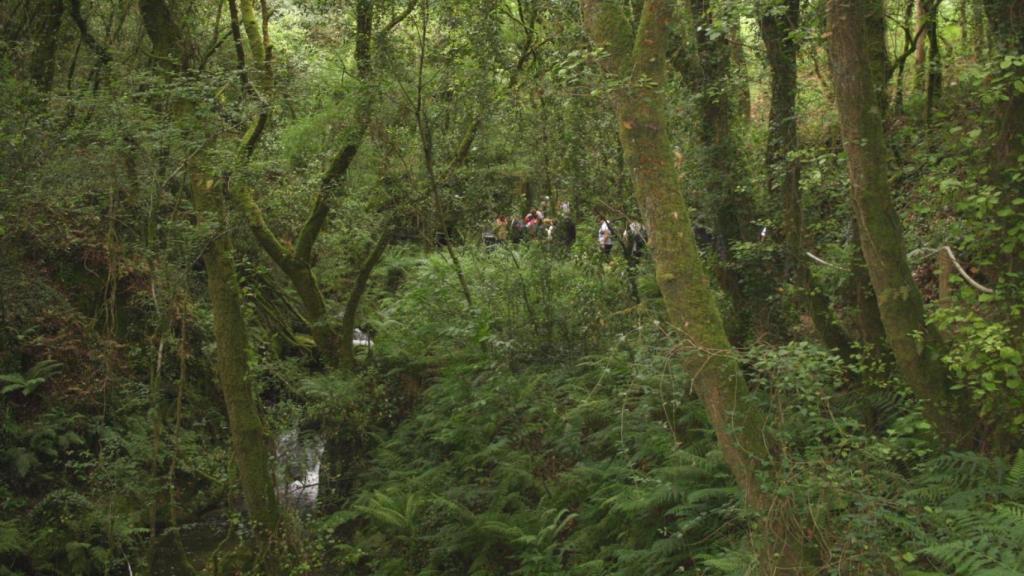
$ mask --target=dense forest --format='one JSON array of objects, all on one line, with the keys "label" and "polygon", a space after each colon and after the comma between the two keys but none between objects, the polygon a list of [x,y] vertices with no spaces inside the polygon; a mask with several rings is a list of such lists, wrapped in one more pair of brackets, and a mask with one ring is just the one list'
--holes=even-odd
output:
[{"label": "dense forest", "polygon": [[1024,575],[1024,0],[0,0],[0,576],[39,575],[830,575]]}]

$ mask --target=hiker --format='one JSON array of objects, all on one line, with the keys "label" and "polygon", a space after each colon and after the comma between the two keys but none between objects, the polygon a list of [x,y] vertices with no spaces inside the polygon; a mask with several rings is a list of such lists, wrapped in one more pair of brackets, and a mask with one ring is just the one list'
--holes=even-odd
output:
[{"label": "hiker", "polygon": [[499,244],[503,244],[509,240],[509,225],[508,218],[503,215],[499,215],[496,219],[494,229],[496,239]]},{"label": "hiker", "polygon": [[547,241],[551,241],[553,233],[555,224],[553,220],[549,218],[544,218],[541,223],[539,229],[538,235],[542,240]]},{"label": "hiker", "polygon": [[537,209],[533,209],[525,216],[525,226],[528,233],[528,237],[531,239],[536,239],[538,234],[537,233],[542,221],[538,213]]},{"label": "hiker", "polygon": [[613,235],[610,223],[602,215],[598,215],[599,227],[597,240],[602,252],[606,257],[610,257],[613,246]]},{"label": "hiker", "polygon": [[644,226],[640,223],[632,220],[623,233],[623,241],[625,253],[628,262],[633,266],[643,256],[647,243],[647,232]]},{"label": "hiker", "polygon": [[494,246],[498,243],[497,235],[492,229],[488,228],[483,233],[482,239],[485,247],[490,248]]},{"label": "hiker", "polygon": [[641,300],[637,283],[638,265],[640,260],[643,256],[648,241],[646,229],[642,224],[634,220],[629,223],[622,235],[624,252],[627,264],[627,277],[630,293],[635,302],[639,304]]},{"label": "hiker", "polygon": [[524,221],[518,218],[514,218],[511,223],[510,232],[510,239],[513,244],[519,244],[525,238],[526,232],[526,226]]},{"label": "hiker", "polygon": [[561,216],[554,228],[553,237],[557,242],[568,248],[574,244],[576,237],[576,227],[574,222],[571,217],[569,205],[567,202],[563,202],[560,207]]}]

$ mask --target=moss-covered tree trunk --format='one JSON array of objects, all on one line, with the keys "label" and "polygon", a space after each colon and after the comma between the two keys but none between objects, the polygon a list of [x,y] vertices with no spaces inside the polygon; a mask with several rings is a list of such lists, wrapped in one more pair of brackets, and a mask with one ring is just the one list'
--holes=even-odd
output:
[{"label": "moss-covered tree trunk", "polygon": [[214,180],[197,175],[192,177],[191,188],[199,225],[208,224],[215,232],[203,256],[206,271],[207,285],[214,322],[214,335],[216,346],[216,372],[227,410],[233,455],[238,468],[242,492],[252,520],[271,537],[279,530],[282,518],[275,491],[270,442],[261,421],[260,410],[248,373],[248,332],[243,313],[241,292],[235,272],[230,234],[226,233],[222,189]]},{"label": "moss-covered tree trunk", "polygon": [[886,8],[884,0],[863,0],[864,5],[865,31],[865,44],[867,51],[876,95],[884,118],[887,113],[889,103],[888,84],[889,77],[888,73],[889,59],[887,41],[888,23],[886,17]]},{"label": "moss-covered tree trunk", "polygon": [[[850,262],[851,277],[850,282],[856,314],[856,322],[860,342],[869,347],[873,354],[880,354],[885,344],[885,332],[878,306],[878,302],[866,265],[859,227],[855,215],[852,224],[853,253]],[[887,26],[884,0],[864,0],[865,43],[868,57],[874,96],[884,123],[888,110],[889,100],[887,86],[888,53],[886,40]]]},{"label": "moss-covered tree trunk", "polygon": [[[347,333],[328,316],[327,303],[313,271],[313,252],[316,241],[328,220],[332,201],[343,187],[349,168],[354,160],[369,122],[370,109],[367,82],[372,71],[371,50],[374,0],[359,0],[356,4],[356,29],[355,56],[358,77],[365,84],[359,88],[360,104],[357,109],[353,132],[346,135],[344,143],[339,149],[321,180],[318,192],[309,216],[298,234],[294,248],[289,247],[276,236],[267,223],[251,189],[245,186],[233,186],[232,196],[241,209],[257,242],[289,280],[299,297],[303,311],[320,358],[327,366],[338,367],[344,359],[343,346],[351,341],[351,330]],[[251,0],[242,0],[239,17],[249,39],[250,53],[256,60],[264,78],[270,77],[269,65],[264,59],[267,50],[260,42],[259,30]]]},{"label": "moss-covered tree trunk", "polygon": [[860,228],[855,215],[852,224],[853,232],[852,236],[853,252],[850,262],[850,289],[855,310],[855,318],[857,338],[861,344],[870,347],[873,354],[880,353],[886,342],[885,331],[880,314],[878,301],[869,275],[862,244]]},{"label": "moss-covered tree trunk", "polygon": [[899,219],[889,191],[886,166],[887,160],[881,111],[873,84],[870,58],[865,42],[864,5],[858,0],[829,0],[828,15],[834,81],[851,186],[851,197],[857,221],[861,246],[871,281],[878,299],[880,316],[899,371],[923,403],[925,415],[948,443],[961,446],[973,443],[976,430],[976,415],[961,397],[949,390],[948,374],[940,358],[940,342],[933,329],[926,324],[922,297],[913,280],[907,259]]},{"label": "moss-covered tree trunk", "polygon": [[742,492],[746,503],[765,517],[761,569],[763,573],[782,574],[798,573],[804,570],[802,532],[786,530],[785,515],[775,516],[772,511],[786,508],[785,503],[774,499],[762,489],[758,472],[771,459],[765,440],[765,419],[762,411],[750,394],[727,335],[702,266],[667,131],[664,96],[666,39],[672,12],[669,0],[647,0],[635,37],[619,3],[614,0],[580,0],[585,28],[594,44],[608,51],[609,56],[601,61],[606,71],[623,85],[612,93],[626,166],[633,179],[636,197],[651,237],[657,281],[665,300],[670,320],[683,339],[688,351],[680,356],[694,388],[704,405],[725,459]]},{"label": "moss-covered tree trunk", "polygon": [[[209,298],[214,320],[214,335],[216,360],[215,371],[227,411],[233,458],[238,469],[242,493],[251,518],[257,526],[261,544],[261,563],[272,570],[276,563],[276,544],[282,535],[282,512],[276,497],[271,446],[261,421],[259,406],[248,375],[248,332],[243,313],[241,292],[235,272],[230,234],[226,231],[223,198],[223,181],[204,175],[197,165],[198,159],[190,163],[190,184],[198,225],[210,224],[215,231],[203,254]],[[153,56],[162,70],[170,77],[179,71],[187,70],[191,52],[189,35],[178,24],[169,6],[162,0],[138,0],[144,26],[153,48]],[[180,99],[172,106],[176,119],[185,124],[190,121],[193,105],[185,99]]]}]

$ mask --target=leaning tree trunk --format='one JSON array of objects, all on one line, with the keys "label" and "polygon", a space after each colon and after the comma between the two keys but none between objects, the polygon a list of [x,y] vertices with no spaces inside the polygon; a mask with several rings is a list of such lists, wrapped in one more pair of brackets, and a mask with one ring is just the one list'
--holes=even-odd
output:
[{"label": "leaning tree trunk", "polygon": [[[327,303],[313,271],[314,246],[330,215],[330,206],[343,189],[348,172],[355,158],[368,126],[371,106],[368,83],[372,70],[371,51],[374,1],[370,0],[358,0],[355,5],[356,17],[356,31],[354,53],[358,78],[363,83],[359,89],[359,104],[356,109],[352,132],[348,134],[322,178],[311,212],[298,234],[294,249],[277,236],[267,223],[251,189],[245,186],[233,186],[232,191],[233,200],[241,209],[258,244],[289,280],[299,297],[304,315],[321,361],[329,367],[338,367],[343,361],[343,347],[346,340],[351,340],[351,333],[337,327],[328,314]],[[239,18],[249,40],[250,52],[262,77],[269,81],[270,75],[267,47],[263,46],[251,0],[241,0],[240,19],[232,7],[232,22],[236,43],[240,45]],[[245,69],[244,51],[239,47],[237,53],[240,69]],[[255,87],[248,85],[248,92],[255,92]]]},{"label": "leaning tree trunk", "polygon": [[281,526],[282,515],[276,498],[271,461],[270,443],[261,421],[259,407],[248,373],[248,353],[247,328],[243,314],[241,292],[235,272],[230,235],[225,232],[225,218],[221,187],[201,176],[193,176],[192,181],[193,202],[197,209],[197,224],[211,223],[215,232],[203,256],[206,272],[208,290],[214,321],[214,336],[216,344],[216,372],[227,410],[233,455],[238,467],[242,492],[252,519],[271,539]]},{"label": "leaning tree trunk", "polygon": [[[860,343],[866,346],[872,354],[880,354],[885,343],[885,334],[878,306],[878,301],[868,273],[859,228],[854,215],[852,224],[853,232],[852,236],[853,250],[849,265],[851,271],[850,278],[850,289],[856,313],[856,324]],[[885,4],[883,0],[864,0],[864,10],[865,42],[872,82],[874,96],[884,124],[889,102],[887,86],[888,82],[888,54],[886,42],[887,23],[885,17]]]},{"label": "leaning tree trunk", "polygon": [[888,186],[886,165],[887,161],[882,116],[874,88],[869,55],[865,45],[863,4],[858,0],[829,0],[828,15],[834,81],[851,186],[851,197],[861,239],[861,246],[871,281],[878,299],[880,316],[898,368],[904,379],[922,401],[926,417],[948,443],[961,446],[972,445],[976,429],[977,416],[963,398],[949,390],[949,378],[940,353],[941,344],[936,333],[925,321],[923,299],[914,282],[906,256],[900,223]]},{"label": "leaning tree trunk", "polygon": [[[392,234],[390,222],[385,222],[383,231],[360,268],[348,298],[341,322],[341,334],[353,334],[359,305],[368,287],[371,274],[383,256],[390,242]],[[340,357],[342,369],[351,371],[355,366],[355,358],[352,337],[341,339]]]},{"label": "leaning tree trunk", "polygon": [[765,439],[765,414],[748,390],[703,269],[668,139],[664,97],[666,40],[672,10],[670,0],[646,0],[635,37],[616,0],[580,0],[585,28],[593,43],[610,54],[601,62],[607,72],[624,83],[612,93],[626,166],[632,176],[637,200],[650,234],[656,277],[667,307],[669,318],[689,348],[680,358],[694,388],[703,403],[725,459],[742,492],[746,504],[763,515],[766,532],[760,539],[764,544],[761,568],[764,573],[793,574],[804,571],[802,531],[787,529],[785,502],[776,500],[762,488],[759,470],[771,458]]},{"label": "leaning tree trunk", "polygon": [[804,252],[803,218],[800,185],[800,162],[792,156],[798,149],[797,110],[797,58],[800,46],[794,35],[799,29],[800,17],[800,0],[785,0],[784,10],[764,11],[760,20],[760,27],[771,77],[771,93],[766,160],[769,195],[781,195],[783,210],[784,250],[786,274],[797,286],[799,302],[811,319],[817,333],[826,346],[847,355],[850,348],[848,340],[840,327],[834,322],[827,297],[815,288]]},{"label": "leaning tree trunk", "polygon": [[880,353],[885,344],[885,329],[882,322],[878,301],[868,271],[863,249],[862,236],[855,214],[852,221],[853,231],[853,254],[850,260],[850,288],[856,313],[855,321],[859,340],[861,344],[867,346],[872,354]]}]

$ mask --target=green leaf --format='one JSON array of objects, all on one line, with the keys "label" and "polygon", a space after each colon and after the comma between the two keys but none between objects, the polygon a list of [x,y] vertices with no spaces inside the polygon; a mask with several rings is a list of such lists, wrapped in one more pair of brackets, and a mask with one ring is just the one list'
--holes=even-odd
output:
[{"label": "green leaf", "polygon": [[19,477],[23,478],[27,476],[28,473],[36,461],[36,457],[24,449],[18,449],[14,461],[15,470]]},{"label": "green leaf", "polygon": [[1001,359],[1008,360],[1016,364],[1020,364],[1022,361],[1022,356],[1019,351],[1011,347],[1002,347],[999,352]]}]

